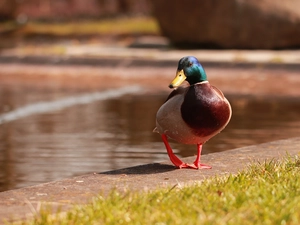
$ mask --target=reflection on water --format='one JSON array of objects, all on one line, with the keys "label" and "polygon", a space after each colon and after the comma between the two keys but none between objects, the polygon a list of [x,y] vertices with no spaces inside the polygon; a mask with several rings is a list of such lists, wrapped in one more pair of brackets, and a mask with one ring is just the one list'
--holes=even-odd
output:
[{"label": "reflection on water", "polygon": [[[0,125],[0,191],[7,190],[92,172],[101,172],[141,164],[163,161],[168,159],[164,146],[158,134],[152,133],[155,123],[155,113],[166,97],[168,93],[162,93],[158,95],[142,95],[128,94],[118,98],[92,102],[85,105],[76,105],[57,111],[48,112],[41,114],[29,116]],[[300,128],[300,100],[296,99],[268,98],[258,98],[242,96],[228,96],[234,110],[232,120],[224,131],[204,145],[204,154],[280,139],[298,136]],[[33,92],[29,92],[25,95],[19,96],[17,94],[5,93],[6,97],[0,98],[1,106],[0,110],[1,114],[7,111],[5,107],[12,109],[19,105],[21,99],[25,102],[37,95]],[[188,146],[172,142],[171,144],[177,154],[181,156],[190,156],[196,154],[196,146]]]}]

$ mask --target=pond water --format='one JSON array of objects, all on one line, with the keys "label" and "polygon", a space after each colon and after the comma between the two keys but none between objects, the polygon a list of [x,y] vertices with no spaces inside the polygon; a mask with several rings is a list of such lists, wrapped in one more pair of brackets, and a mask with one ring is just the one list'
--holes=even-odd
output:
[{"label": "pond water", "polygon": [[[165,92],[154,94],[149,93],[144,95],[124,91],[120,96],[99,97],[92,101],[71,104],[67,107],[55,108],[52,104],[44,106],[54,110],[43,110],[37,114],[33,113],[21,114],[15,113],[13,119],[0,122],[0,191],[8,190],[93,172],[102,172],[141,164],[165,161],[168,157],[159,135],[152,132],[155,125],[155,115],[157,110],[169,94]],[[227,96],[233,108],[233,117],[227,128],[204,145],[202,154],[229,150],[234,148],[298,136],[300,129],[300,98],[287,98],[240,96]],[[74,93],[56,92],[44,92],[40,90],[28,90],[22,93],[2,88],[0,102],[0,117],[6,113],[12,112],[23,104],[48,100],[54,101],[74,95]],[[182,157],[195,155],[197,147],[170,142],[176,154]]]}]

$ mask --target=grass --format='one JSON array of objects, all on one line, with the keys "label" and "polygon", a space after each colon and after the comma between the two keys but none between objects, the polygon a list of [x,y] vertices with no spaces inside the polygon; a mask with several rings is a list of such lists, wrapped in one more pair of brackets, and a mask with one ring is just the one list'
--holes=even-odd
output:
[{"label": "grass", "polygon": [[136,34],[152,34],[156,35],[159,34],[159,27],[155,19],[151,17],[133,17],[131,18],[121,18],[111,19],[92,21],[83,21],[71,22],[55,23],[39,22],[35,21],[29,22],[19,29],[19,34],[28,36],[31,35],[41,35],[64,36],[93,35],[100,35],[107,34],[111,35]]},{"label": "grass", "polygon": [[[72,41],[72,44],[76,45],[81,38],[86,41],[92,43],[104,43],[109,40],[115,42],[113,43],[131,40],[127,37],[133,37],[136,35],[151,35],[155,36],[160,35],[159,25],[153,17],[136,17],[120,18],[114,18],[94,20],[87,20],[55,22],[30,21],[25,24],[21,25],[13,21],[0,22],[0,34],[10,34],[2,37],[5,41],[0,42],[0,48],[6,48],[9,46],[13,46],[17,43],[19,43],[17,50],[21,54],[47,54],[64,55],[66,52],[65,42],[59,42],[49,45],[49,40],[52,40],[50,42],[66,39]],[[16,42],[13,37],[17,37],[20,41]],[[104,36],[104,40],[100,38]]]},{"label": "grass", "polygon": [[67,212],[67,213],[52,215],[47,210],[43,212],[33,220],[28,222],[24,222],[23,225],[35,224],[48,224],[138,224],[228,224],[300,224],[300,158],[297,157],[293,158],[290,157],[281,162],[273,161],[253,165],[246,170],[236,175],[230,175],[226,177],[219,177],[207,180],[201,183],[183,187],[178,186],[168,189],[160,189],[146,193],[128,192],[124,194],[114,191],[106,197],[99,196],[92,201],[92,203],[82,206],[78,206]]}]

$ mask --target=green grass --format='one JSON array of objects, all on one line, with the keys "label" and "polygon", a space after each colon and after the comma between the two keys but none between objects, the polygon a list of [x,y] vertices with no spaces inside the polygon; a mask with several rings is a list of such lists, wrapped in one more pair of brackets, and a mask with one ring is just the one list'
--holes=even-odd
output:
[{"label": "green grass", "polygon": [[30,22],[25,25],[19,30],[19,34],[24,35],[42,35],[65,36],[88,35],[105,35],[110,34],[114,35],[133,34],[152,34],[156,35],[159,34],[159,27],[155,19],[150,17],[134,17],[132,18],[125,18],[111,19],[92,21],[65,22],[60,23],[34,22]]},{"label": "green grass", "polygon": [[77,206],[68,212],[54,215],[50,215],[47,210],[37,217],[32,221],[23,223],[24,225],[33,224],[107,224],[181,224],[268,224],[300,224],[300,158],[297,157],[293,158],[289,158],[282,162],[272,161],[253,165],[246,170],[236,175],[230,175],[226,177],[219,177],[207,180],[201,183],[183,187],[178,186],[167,189],[160,189],[146,193],[128,192],[124,194],[114,191],[106,197],[97,196],[91,203],[83,206]]},{"label": "green grass", "polygon": [[3,22],[0,22],[0,34],[3,33],[12,31],[18,28],[19,26],[15,23],[17,22],[11,21],[7,21]]}]

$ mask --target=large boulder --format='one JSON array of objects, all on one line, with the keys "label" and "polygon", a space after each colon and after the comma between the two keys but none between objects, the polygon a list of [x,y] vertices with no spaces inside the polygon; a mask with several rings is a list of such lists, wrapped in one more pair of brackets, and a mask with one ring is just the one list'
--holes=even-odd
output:
[{"label": "large boulder", "polygon": [[153,6],[153,11],[160,25],[163,34],[171,40],[175,45],[214,48],[221,48],[274,49],[291,48],[300,47],[300,0],[217,0],[152,0]]}]

